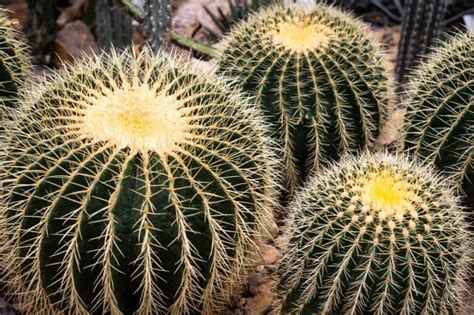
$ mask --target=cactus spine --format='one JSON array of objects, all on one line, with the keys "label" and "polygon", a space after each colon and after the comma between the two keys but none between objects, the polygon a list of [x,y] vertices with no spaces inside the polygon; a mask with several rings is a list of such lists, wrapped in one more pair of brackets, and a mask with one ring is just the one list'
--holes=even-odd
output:
[{"label": "cactus spine", "polygon": [[146,27],[149,37],[148,41],[153,51],[158,51],[162,45],[167,46],[169,39],[169,32],[172,26],[171,7],[169,0],[147,0],[145,4],[145,23]]},{"label": "cactus spine", "polygon": [[401,37],[399,42],[396,69],[396,79],[399,84],[404,84],[407,80],[407,74],[409,74],[411,69],[415,68],[420,58],[427,54],[429,50],[436,42],[440,38],[443,25],[443,21],[447,10],[448,0],[408,0],[405,7]]},{"label": "cactus spine", "polygon": [[404,128],[405,132],[404,145],[408,153],[434,164],[441,169],[452,175],[458,186],[464,188],[470,200],[470,205],[474,210],[474,67],[474,35],[470,33],[460,34],[446,42],[419,70],[409,89],[406,103],[407,111]]},{"label": "cactus spine", "polygon": [[365,154],[358,157],[348,157],[318,174],[301,193],[293,205],[293,214],[289,221],[290,225],[285,233],[288,241],[280,269],[279,294],[282,300],[281,314],[458,314],[465,275],[470,266],[471,239],[451,185],[429,167],[419,165],[404,158],[380,153],[375,155]]},{"label": "cactus spine", "polygon": [[162,53],[145,52],[137,56],[127,51],[121,54],[102,55],[59,75],[25,100],[26,104],[10,126],[1,146],[0,231],[9,239],[1,248],[7,276],[3,279],[9,286],[10,297],[21,310],[29,314],[57,313],[78,314],[180,314],[217,312],[227,301],[255,250],[255,245],[264,234],[272,215],[274,159],[266,145],[271,145],[257,113],[237,92],[232,92],[222,79],[205,76],[188,65]]},{"label": "cactus spine", "polygon": [[384,118],[388,95],[387,78],[377,45],[366,35],[369,31],[367,26],[334,8],[316,4],[309,12],[297,6],[286,8],[275,6],[262,11],[234,29],[226,40],[227,44],[221,51],[218,71],[242,83],[243,89],[256,95],[259,105],[266,115],[275,137],[284,148],[284,154],[290,191],[303,181],[307,175],[318,168],[321,163],[338,158],[341,152],[353,152],[369,146],[377,135],[381,122]]},{"label": "cactus spine", "polygon": [[0,112],[16,107],[17,97],[29,74],[30,70],[30,60],[27,52],[27,48],[20,33],[15,29],[13,21],[8,17],[5,9],[0,8]]}]

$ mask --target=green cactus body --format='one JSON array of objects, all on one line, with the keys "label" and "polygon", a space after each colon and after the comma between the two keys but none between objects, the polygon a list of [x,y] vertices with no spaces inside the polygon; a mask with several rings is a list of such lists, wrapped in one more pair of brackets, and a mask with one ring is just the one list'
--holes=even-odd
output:
[{"label": "green cactus body", "polygon": [[30,62],[26,52],[26,46],[23,42],[20,33],[15,30],[13,21],[8,17],[5,9],[0,8],[0,113],[2,109],[10,109],[15,107],[17,97],[21,88],[25,83],[29,70]]},{"label": "green cactus body", "polygon": [[58,313],[77,314],[207,314],[219,310],[238,286],[238,280],[272,219],[274,158],[267,148],[271,144],[259,119],[260,115],[236,92],[232,92],[224,80],[207,76],[184,63],[162,53],[155,55],[147,51],[137,56],[128,52],[102,55],[58,75],[29,97],[11,125],[1,147],[0,227],[9,240],[1,247],[6,275],[1,281],[7,283],[11,299],[20,310],[28,314]]},{"label": "green cactus body", "polygon": [[419,70],[409,89],[406,103],[407,111],[404,129],[404,147],[408,153],[434,164],[439,168],[452,175],[458,186],[463,189],[468,195],[470,205],[474,210],[474,66],[474,34],[460,34],[444,44]]},{"label": "green cactus body", "polygon": [[226,40],[220,55],[218,71],[242,83],[243,89],[255,95],[271,126],[275,137],[283,147],[290,192],[324,161],[337,159],[342,152],[353,152],[369,146],[377,135],[381,122],[384,118],[388,97],[387,78],[377,45],[368,36],[368,27],[334,8],[316,4],[309,12],[295,6],[288,7],[274,6],[263,10],[235,28]]},{"label": "green cactus body", "polygon": [[285,232],[287,243],[280,268],[279,296],[282,300],[281,313],[288,314],[459,314],[459,303],[466,273],[470,265],[471,240],[451,184],[438,176],[431,168],[410,162],[406,159],[385,154],[364,154],[357,157],[347,157],[338,164],[318,173],[302,192],[292,206],[293,213]]},{"label": "green cactus body", "polygon": [[397,63],[395,71],[396,75],[396,79],[399,84],[404,84],[409,76],[410,70],[415,68],[421,58],[428,54],[433,45],[436,45],[441,35],[444,26],[443,23],[449,0],[409,0],[405,2],[404,11],[403,25],[398,48]]},{"label": "green cactus body", "polygon": [[49,63],[50,57],[54,49],[54,43],[59,27],[56,20],[59,18],[61,12],[58,8],[60,5],[61,0],[26,0],[28,7],[28,18],[26,26],[26,34],[29,42],[32,46],[32,53],[35,59],[35,63]]},{"label": "green cactus body", "polygon": [[123,49],[133,44],[132,43],[133,30],[132,27],[132,18],[127,7],[117,0],[97,0],[95,4],[96,37],[99,45],[105,50],[117,49],[118,48]]},{"label": "green cactus body", "polygon": [[145,3],[145,10],[146,14],[145,19],[145,24],[149,39],[148,40],[149,44],[154,51],[160,50],[162,46],[169,46],[169,32],[172,26],[171,5],[169,0],[147,0]]}]

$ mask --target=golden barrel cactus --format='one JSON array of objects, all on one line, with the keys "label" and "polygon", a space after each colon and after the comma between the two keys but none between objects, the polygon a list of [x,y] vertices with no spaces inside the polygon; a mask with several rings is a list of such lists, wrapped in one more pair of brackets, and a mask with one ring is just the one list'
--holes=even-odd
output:
[{"label": "golden barrel cactus", "polygon": [[264,236],[272,215],[275,159],[268,147],[272,145],[256,111],[236,92],[229,90],[226,81],[196,71],[188,64],[162,53],[156,55],[146,52],[139,55],[112,52],[92,59],[57,75],[28,96],[2,139],[0,173],[2,184],[0,191],[0,228],[7,238],[1,253],[9,297],[21,311],[30,314],[57,313],[80,314],[181,314],[217,312],[228,300],[256,249],[256,243]]},{"label": "golden barrel cactus", "polygon": [[335,8],[324,5],[316,5],[308,10],[296,6],[284,7],[277,5],[263,10],[236,26],[227,38],[220,52],[218,72],[237,80],[243,89],[257,98],[258,104],[266,116],[275,140],[282,145],[290,193],[322,164],[338,159],[342,153],[359,151],[372,145],[385,118],[390,89],[387,83],[387,74],[383,66],[383,55],[379,49],[379,44],[370,38],[370,28],[352,16]]},{"label": "golden barrel cactus", "polygon": [[432,163],[454,179],[458,187],[466,193],[470,207],[474,210],[474,46],[474,33],[459,33],[444,43],[419,69],[411,83],[405,105],[407,112],[404,127],[404,148],[407,153],[428,163]]},{"label": "golden barrel cactus", "polygon": [[359,156],[347,156],[340,162],[318,173],[296,199],[285,235],[287,242],[279,272],[281,277],[278,286],[282,314],[460,314],[462,295],[472,259],[472,238],[451,182],[440,176],[430,167],[411,162],[406,157],[366,153]]}]

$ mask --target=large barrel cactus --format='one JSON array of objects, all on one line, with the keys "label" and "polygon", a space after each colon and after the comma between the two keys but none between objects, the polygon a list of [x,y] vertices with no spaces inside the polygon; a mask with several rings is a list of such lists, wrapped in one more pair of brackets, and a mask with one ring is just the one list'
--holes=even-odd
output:
[{"label": "large barrel cactus", "polygon": [[181,314],[216,312],[228,300],[256,246],[272,219],[274,158],[267,148],[270,144],[257,112],[236,92],[231,91],[223,79],[211,78],[160,52],[155,56],[148,52],[138,55],[113,53],[101,55],[58,75],[26,98],[25,103],[9,125],[1,147],[0,230],[8,239],[1,249],[5,275],[1,280],[8,285],[9,297],[20,310],[28,314]]},{"label": "large barrel cactus", "polygon": [[405,132],[404,143],[405,150],[410,154],[434,164],[441,169],[452,175],[459,187],[464,189],[470,200],[470,206],[474,208],[474,36],[471,32],[464,34],[459,34],[445,43],[419,70],[409,89],[406,105],[407,111],[404,127]]},{"label": "large barrel cactus", "polygon": [[337,164],[319,173],[301,193],[293,205],[293,212],[286,235],[288,241],[280,269],[279,295],[282,300],[281,313],[286,314],[458,314],[466,272],[470,267],[471,239],[452,186],[429,167],[410,162],[405,158],[380,153],[375,155],[365,154],[358,157],[347,157]]},{"label": "large barrel cactus", "polygon": [[242,83],[242,88],[256,96],[260,107],[265,113],[275,137],[284,149],[284,155],[290,192],[325,161],[337,159],[342,152],[354,152],[369,146],[377,135],[384,116],[388,98],[387,75],[382,65],[382,57],[377,44],[367,35],[370,31],[367,26],[335,8],[315,4],[308,12],[297,6],[288,7],[273,6],[260,12],[236,27],[227,38],[220,54],[218,71]]},{"label": "large barrel cactus", "polygon": [[0,114],[2,113],[2,109],[9,109],[15,106],[18,94],[24,84],[29,73],[30,63],[26,46],[20,33],[15,28],[14,22],[7,15],[7,11],[0,6]]}]

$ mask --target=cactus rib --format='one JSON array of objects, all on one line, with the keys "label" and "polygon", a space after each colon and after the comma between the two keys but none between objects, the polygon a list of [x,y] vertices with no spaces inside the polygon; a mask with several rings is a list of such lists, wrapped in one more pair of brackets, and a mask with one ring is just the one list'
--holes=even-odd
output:
[{"label": "cactus rib", "polygon": [[448,4],[448,0],[415,0],[408,0],[405,6],[403,24],[398,50],[396,69],[396,78],[398,83],[403,84],[407,82],[408,75],[416,66],[421,58],[428,54],[430,49],[436,42],[440,38],[444,19]]}]

